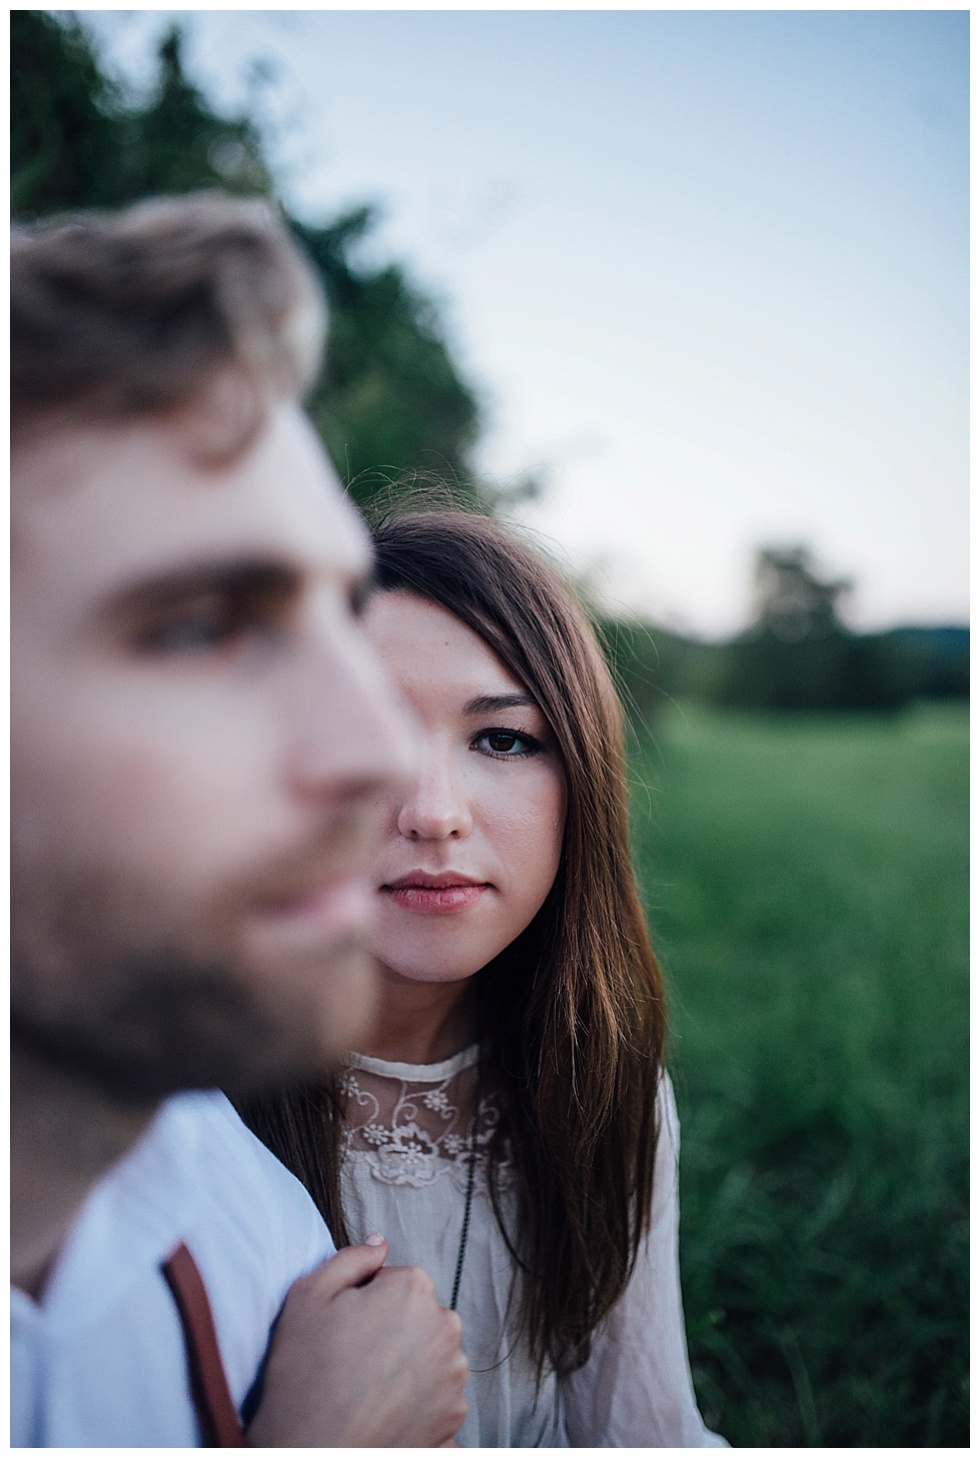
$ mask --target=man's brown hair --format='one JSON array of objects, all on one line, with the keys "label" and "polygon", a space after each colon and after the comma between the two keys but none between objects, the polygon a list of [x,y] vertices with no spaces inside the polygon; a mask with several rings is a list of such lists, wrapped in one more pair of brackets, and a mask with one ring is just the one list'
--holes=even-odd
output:
[{"label": "man's brown hair", "polygon": [[173,413],[200,401],[221,377],[234,378],[240,417],[235,446],[240,446],[261,424],[269,396],[300,395],[312,382],[321,355],[325,312],[319,286],[273,205],[263,200],[236,200],[215,192],[150,200],[116,213],[85,213],[13,232],[11,289],[11,411],[14,430],[48,414],[111,422]]}]

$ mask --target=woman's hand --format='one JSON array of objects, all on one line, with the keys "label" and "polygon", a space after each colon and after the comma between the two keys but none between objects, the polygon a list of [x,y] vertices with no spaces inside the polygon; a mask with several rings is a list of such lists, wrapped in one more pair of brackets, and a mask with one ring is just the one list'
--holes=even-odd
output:
[{"label": "woman's hand", "polygon": [[461,1324],[457,1315],[439,1306],[430,1277],[416,1266],[382,1269],[389,1247],[382,1243],[346,1248],[292,1285],[271,1342],[261,1405],[248,1431],[248,1443],[255,1446],[456,1447],[455,1437],[466,1416],[463,1392],[469,1368],[460,1346]]}]

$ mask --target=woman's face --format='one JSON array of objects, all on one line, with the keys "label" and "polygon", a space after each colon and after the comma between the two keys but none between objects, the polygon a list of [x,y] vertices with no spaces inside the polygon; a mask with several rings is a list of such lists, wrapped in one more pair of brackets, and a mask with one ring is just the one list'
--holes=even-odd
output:
[{"label": "woman's face", "polygon": [[379,904],[372,950],[389,970],[414,981],[447,982],[471,977],[517,937],[539,910],[556,878],[566,811],[564,777],[548,724],[538,706],[482,639],[446,610],[406,591],[376,594],[366,610],[367,631],[421,723],[423,743],[419,776],[412,791],[392,805],[377,870]]}]

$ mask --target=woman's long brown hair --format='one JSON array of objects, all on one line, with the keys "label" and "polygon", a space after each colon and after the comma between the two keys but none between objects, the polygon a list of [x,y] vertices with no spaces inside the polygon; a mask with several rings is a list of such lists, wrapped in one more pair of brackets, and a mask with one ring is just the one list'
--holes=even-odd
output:
[{"label": "woman's long brown hair", "polygon": [[[516,1223],[505,1221],[491,1162],[491,1189],[498,1222],[520,1272],[519,1321],[539,1370],[573,1371],[588,1357],[592,1332],[625,1290],[649,1216],[656,1138],[655,1102],[666,1034],[662,983],[639,903],[629,855],[622,715],[612,681],[590,625],[571,588],[514,533],[484,516],[441,510],[389,515],[374,527],[378,589],[410,591],[443,607],[476,632],[534,697],[551,727],[566,779],[567,815],[559,873],[544,905],[527,930],[477,977],[475,1002],[484,1076],[501,1092],[504,1111],[492,1156],[508,1146],[517,1169],[519,1201]],[[307,1185],[339,1244],[347,1238],[338,1177],[343,1104],[334,1085],[250,1101],[243,1109],[247,1123]]]}]

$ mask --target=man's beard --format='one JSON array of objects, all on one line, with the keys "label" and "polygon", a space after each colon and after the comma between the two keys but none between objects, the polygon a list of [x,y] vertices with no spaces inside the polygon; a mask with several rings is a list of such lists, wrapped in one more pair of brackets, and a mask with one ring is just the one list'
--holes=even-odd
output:
[{"label": "man's beard", "polygon": [[67,886],[54,875],[39,879],[36,866],[28,878],[14,873],[11,1026],[13,1044],[100,1089],[117,1104],[144,1104],[180,1090],[220,1087],[236,1096],[328,1071],[327,1043],[334,1059],[340,1055],[324,1027],[328,985],[333,978],[374,978],[367,952],[353,941],[340,942],[297,965],[277,985],[268,968],[257,967],[240,951],[234,931],[242,901],[213,916],[210,936],[179,934],[157,903],[133,883],[103,871]]},{"label": "man's beard", "polygon": [[[235,1093],[274,1083],[283,1072],[282,1061],[291,1072],[292,1059],[275,1057],[281,1051],[281,1031],[226,968],[143,956],[118,967],[114,979],[122,990],[117,998],[98,1007],[98,1018],[74,1015],[70,1021],[37,1014],[17,1004],[11,1009],[11,1042],[95,1086],[118,1103],[144,1103],[183,1089],[219,1087]],[[107,970],[103,961],[99,977]]]}]

